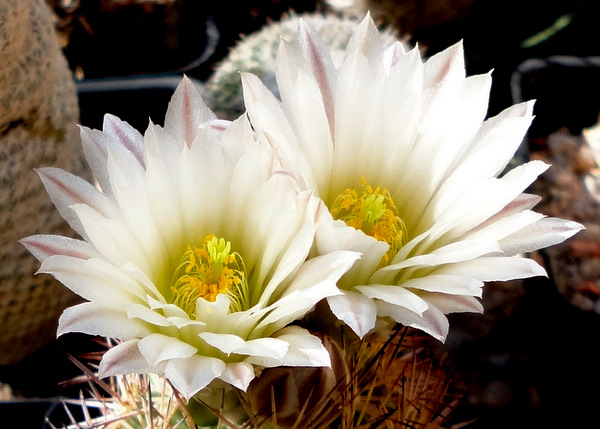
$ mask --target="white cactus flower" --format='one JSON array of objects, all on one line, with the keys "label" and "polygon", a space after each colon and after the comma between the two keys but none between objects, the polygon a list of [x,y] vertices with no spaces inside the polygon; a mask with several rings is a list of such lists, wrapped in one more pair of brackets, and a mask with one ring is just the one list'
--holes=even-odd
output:
[{"label": "white cactus flower", "polygon": [[374,327],[378,317],[421,329],[443,341],[448,332],[448,312],[480,312],[482,287],[485,281],[502,281],[546,274],[541,266],[519,254],[559,243],[582,229],[581,224],[544,216],[530,210],[540,199],[522,192],[549,166],[539,161],[530,162],[501,175],[522,140],[532,120],[533,103],[515,105],[486,121],[491,75],[466,76],[461,42],[423,62],[417,48],[406,51],[400,42],[388,47],[368,15],[351,38],[341,67],[337,68],[321,37],[308,23],[301,22],[295,40],[282,42],[277,60],[276,75],[281,101],[277,100],[253,74],[243,74],[245,99],[252,127],[267,134],[272,144],[277,146],[283,163],[307,189],[316,191],[337,223],[323,223],[317,234],[316,251],[326,253],[338,248],[362,252],[362,257],[337,284],[344,294],[327,298],[332,312],[362,337]]},{"label": "white cactus flower", "polygon": [[217,378],[244,391],[255,376],[255,366],[328,366],[329,355],[317,337],[290,323],[301,317],[320,300],[339,293],[336,283],[358,257],[353,251],[335,251],[308,260],[323,203],[309,191],[300,190],[294,179],[279,167],[275,151],[266,145],[264,136],[253,133],[245,117],[233,122],[217,121],[189,80],[184,78],[169,106],[164,127],[150,124],[144,136],[114,116],[105,116],[103,132],[82,128],[83,147],[99,188],[63,170],[45,167],[38,172],[54,204],[82,240],[50,235],[32,236],[21,241],[42,263],[39,272],[51,274],[88,302],[66,309],[59,322],[58,334],[78,332],[115,338],[121,342],[104,354],[99,370],[101,376],[130,373],[153,373],[164,375],[187,400]]}]

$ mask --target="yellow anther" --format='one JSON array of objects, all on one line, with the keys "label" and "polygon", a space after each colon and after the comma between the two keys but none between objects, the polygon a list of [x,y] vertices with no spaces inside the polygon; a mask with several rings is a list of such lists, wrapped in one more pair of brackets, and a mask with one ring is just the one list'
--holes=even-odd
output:
[{"label": "yellow anther", "polygon": [[171,301],[188,313],[192,317],[196,317],[196,301],[201,298],[213,303],[219,294],[227,294],[230,299],[230,311],[234,312],[249,308],[248,301],[248,287],[244,264],[240,255],[231,251],[231,242],[209,235],[204,240],[203,247],[193,247],[188,245],[181,259],[180,265],[175,270],[170,288],[172,295]]},{"label": "yellow anther", "polygon": [[391,247],[383,257],[379,267],[388,265],[403,245],[406,238],[406,228],[403,221],[398,215],[398,211],[388,191],[378,187],[374,189],[367,182],[363,175],[361,178],[362,192],[352,189],[346,189],[336,198],[330,210],[333,217],[343,221],[348,225],[361,230],[366,234],[386,243]]}]

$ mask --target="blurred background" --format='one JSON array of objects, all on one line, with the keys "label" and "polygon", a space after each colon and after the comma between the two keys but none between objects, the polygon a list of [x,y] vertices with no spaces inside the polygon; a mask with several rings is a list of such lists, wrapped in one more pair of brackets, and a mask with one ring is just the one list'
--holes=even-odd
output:
[{"label": "blurred background", "polygon": [[[544,197],[537,211],[582,222],[588,229],[565,244],[531,255],[546,267],[550,277],[488,285],[484,292],[485,315],[452,315],[450,337],[443,347],[450,355],[454,366],[454,384],[465,395],[450,424],[469,422],[468,428],[597,427],[596,407],[600,402],[600,236],[600,194],[597,190],[600,137],[595,127],[600,111],[600,46],[597,25],[600,14],[600,3],[596,0],[545,1],[541,0],[330,0],[248,0],[208,2],[191,0],[47,0],[62,53],[75,82],[80,124],[101,129],[103,114],[113,113],[144,132],[149,120],[161,124],[174,88],[184,72],[202,89],[231,51],[243,38],[292,11],[344,14],[362,17],[367,9],[382,28],[390,29],[409,46],[417,44],[427,57],[463,39],[468,74],[494,72],[489,111],[490,116],[517,102],[536,98],[534,123],[515,162],[540,158],[554,165],[530,191]],[[39,349],[32,347],[16,361],[0,366],[0,381],[10,385],[15,396],[30,398],[50,398],[65,394],[78,395],[79,388],[68,388],[58,383],[82,374],[65,356],[64,349],[75,356],[96,349],[91,338],[71,336],[56,340],[39,337]],[[46,413],[49,403],[40,400],[40,411]]]}]

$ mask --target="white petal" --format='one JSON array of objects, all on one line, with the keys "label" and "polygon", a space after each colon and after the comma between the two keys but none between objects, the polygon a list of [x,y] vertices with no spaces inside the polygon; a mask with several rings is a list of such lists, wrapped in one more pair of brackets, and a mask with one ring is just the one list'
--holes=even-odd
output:
[{"label": "white petal", "polygon": [[125,262],[132,263],[153,278],[156,274],[153,270],[157,268],[153,262],[151,255],[151,249],[145,249],[142,244],[136,238],[133,231],[119,219],[106,218],[99,213],[88,206],[83,204],[78,204],[70,207],[80,220],[88,240],[101,253],[114,264],[118,266]]},{"label": "white petal", "polygon": [[359,53],[365,56],[371,66],[378,69],[383,66],[383,49],[381,37],[369,13],[361,22],[349,41],[347,47],[347,53]]},{"label": "white petal", "polygon": [[183,239],[183,227],[182,222],[173,221],[176,219],[182,219],[181,207],[178,192],[173,192],[177,187],[177,176],[170,171],[162,160],[153,155],[148,154],[146,162],[147,168],[144,178],[144,187],[147,197],[147,203],[151,218],[160,236],[160,240],[166,248],[170,248],[172,243],[176,243]]},{"label": "white petal", "polygon": [[196,348],[176,338],[156,333],[145,336],[139,341],[138,346],[140,352],[152,367],[164,361],[174,359],[184,359],[189,358],[197,352]]},{"label": "white petal", "polygon": [[451,295],[455,295],[476,296],[481,297],[483,283],[481,280],[466,276],[466,277],[442,274],[432,274],[419,278],[413,278],[403,282],[399,285],[406,288],[416,289],[429,292],[438,292]]},{"label": "white petal", "polygon": [[167,318],[189,318],[186,312],[175,304],[171,304],[164,302],[164,298],[160,295],[160,300],[155,299],[150,296],[147,296],[147,301],[150,309],[154,310],[158,310]]},{"label": "white petal", "polygon": [[303,60],[300,64],[306,67],[319,87],[323,97],[322,101],[331,128],[333,128],[333,106],[335,95],[335,82],[336,76],[334,63],[323,40],[313,27],[308,24],[303,20],[300,20],[296,39],[299,50],[297,53]]},{"label": "white petal", "polygon": [[223,333],[202,332],[197,335],[210,345],[218,349],[224,353],[228,355],[245,346],[245,340],[236,335]]},{"label": "white petal", "polygon": [[92,130],[81,126],[80,131],[84,152],[87,160],[98,183],[104,194],[112,198],[114,189],[111,179],[108,165],[109,153],[113,153],[113,157],[123,158],[130,170],[143,169],[143,155],[138,152],[134,153],[125,145],[127,141],[123,142],[105,133],[96,130]]},{"label": "white petal", "polygon": [[282,359],[289,350],[289,345],[284,338],[257,338],[257,339],[246,341],[245,346],[237,350],[237,353],[252,356],[257,356],[275,359]]},{"label": "white petal", "polygon": [[285,366],[307,366],[311,367],[316,366],[331,366],[329,354],[322,344],[320,339],[312,335],[304,329],[293,325],[282,329],[275,334],[274,337],[289,344],[289,348],[283,357],[279,358],[259,357],[251,356],[245,361],[266,367]]},{"label": "white petal", "polygon": [[[258,259],[260,263],[256,275],[258,281],[266,282],[269,275],[273,277],[261,292],[263,299],[254,299],[254,302],[260,302],[269,297],[274,293],[277,285],[286,277],[299,267],[306,258],[311,248],[317,226],[314,222],[314,209],[307,204],[305,204],[301,194],[294,203],[297,207],[287,208],[275,205],[270,201],[271,209],[265,216],[265,220],[270,220],[270,231],[260,231],[265,235],[263,239],[258,241],[263,243],[262,254]],[[272,197],[283,196],[282,190],[278,187]],[[269,273],[275,265],[278,272]],[[294,235],[290,236],[290,231],[294,231]],[[265,229],[267,224],[262,224]]]},{"label": "white petal", "polygon": [[84,241],[56,235],[35,235],[19,240],[27,249],[31,253],[40,261],[52,256],[60,254],[80,259],[88,259],[101,257],[100,253],[89,243]]},{"label": "white petal", "polygon": [[106,305],[102,305],[92,302],[85,302],[65,309],[60,317],[57,332],[57,336],[72,332],[77,332],[125,340],[148,335],[152,332],[145,324],[135,320],[131,320],[123,310]]},{"label": "white petal", "polygon": [[480,301],[473,297],[469,296],[452,295],[452,296],[441,294],[427,294],[426,299],[430,305],[435,307],[445,314],[460,312],[466,312],[483,313],[484,309]]},{"label": "white petal", "polygon": [[169,323],[169,325],[174,325],[178,329],[182,329],[189,326],[193,326],[197,328],[202,328],[206,327],[206,323],[199,321],[190,319],[189,317],[180,317],[174,316],[176,317],[167,317],[166,319]]},{"label": "white petal", "polygon": [[231,363],[227,364],[223,372],[219,377],[222,380],[234,386],[243,391],[246,391],[249,384],[255,377],[254,368],[250,363],[244,362],[239,362],[235,363]]},{"label": "white petal", "polygon": [[88,237],[87,236],[76,214],[69,209],[74,204],[86,204],[93,210],[105,217],[110,217],[115,215],[115,207],[108,201],[106,197],[90,184],[82,179],[65,171],[56,168],[48,167],[36,170],[42,181],[49,195],[60,214],[78,234],[84,238]]},{"label": "white petal", "polygon": [[152,369],[140,352],[138,348],[139,339],[133,339],[121,343],[110,348],[103,356],[99,366],[98,377],[103,378],[115,375],[132,373],[143,374],[150,372]]},{"label": "white petal", "polygon": [[[330,95],[322,96],[319,91],[319,84],[303,70],[298,70],[298,77],[291,81],[284,80],[282,74],[277,75],[278,86],[283,100],[289,100],[289,105],[286,106],[286,112],[294,111],[294,117],[290,117],[292,126],[299,134],[298,139],[307,158],[314,171],[321,172],[329,171],[334,144],[331,133],[333,123],[330,123],[326,112],[329,107],[324,105],[324,99],[329,99]],[[286,43],[282,42],[278,59],[286,52]],[[310,121],[311,127],[304,126],[305,121]]]},{"label": "white petal", "polygon": [[341,293],[335,284],[339,279],[357,259],[358,255],[354,252],[336,251],[310,259],[302,264],[289,284],[275,295],[272,299],[273,304],[264,308],[265,315],[256,327],[269,333],[280,329],[303,316],[322,299]]},{"label": "white petal", "polygon": [[226,294],[218,294],[216,299],[213,303],[203,298],[199,298],[196,303],[196,316],[198,320],[206,322],[213,320],[218,320],[224,318],[229,312],[230,301]]},{"label": "white petal", "polygon": [[[302,291],[297,290],[278,300],[272,305],[263,309],[261,313],[267,314],[257,324],[255,329],[267,335],[288,324],[295,320],[299,319],[307,313],[318,301],[319,291],[314,290]],[[336,288],[335,293],[340,293]],[[329,297],[334,293],[328,293]]]},{"label": "white petal", "polygon": [[118,142],[113,138],[105,134],[98,130],[93,130],[81,125],[80,130],[80,136],[84,153],[88,164],[90,167],[94,177],[105,195],[112,197],[112,189],[107,169],[108,147],[113,146],[117,146]]},{"label": "white petal", "polygon": [[500,211],[492,216],[486,221],[473,230],[475,232],[501,219],[511,216],[520,212],[528,210],[532,208],[541,201],[541,197],[532,194],[520,193],[515,199],[510,202]]},{"label": "white petal", "polygon": [[152,310],[145,305],[134,303],[130,303],[125,306],[126,307],[127,315],[130,319],[137,319],[151,325],[164,327],[168,327],[173,324],[165,317],[157,312]]},{"label": "white petal", "polygon": [[418,255],[400,262],[390,264],[390,265],[381,269],[382,272],[392,271],[396,271],[403,268],[419,266],[433,266],[464,261],[474,259],[488,254],[501,252],[497,242],[490,240],[465,240],[448,244],[429,253]]},{"label": "white petal", "polygon": [[452,235],[448,239],[460,236],[484,222],[502,209],[513,200],[541,174],[547,169],[548,165],[540,161],[532,161],[513,169],[500,179],[489,179],[450,188],[441,188],[434,203],[435,211],[434,217],[444,221],[443,225],[435,226],[436,232],[428,236],[428,240],[432,241],[436,240],[442,235],[452,230]]},{"label": "white petal", "polygon": [[456,170],[456,175],[468,174],[473,180],[485,177],[496,177],[504,170],[522,141],[533,118],[533,102],[526,102],[509,107],[496,116],[485,121],[482,125],[468,153],[461,163],[460,168]]},{"label": "white petal", "polygon": [[188,400],[206,386],[214,379],[221,376],[225,370],[226,364],[221,360],[217,358],[195,355],[185,359],[173,359],[168,361],[165,367],[164,374],[178,391]]},{"label": "white petal", "polygon": [[[259,305],[264,305],[271,300],[279,285],[293,272],[297,270],[302,266],[308,255],[312,244],[312,239],[316,230],[316,225],[308,225],[305,227],[301,228],[293,238],[292,242],[287,243],[287,249],[281,249],[281,253],[278,252],[281,259],[277,264],[277,270],[273,275],[261,294],[259,301]],[[273,266],[275,261],[275,251],[272,258],[264,258],[262,263],[266,266]],[[275,238],[281,236],[274,234]],[[269,246],[269,241],[264,245]],[[262,271],[267,273],[267,270]]]},{"label": "white petal", "polygon": [[[181,225],[181,234],[188,240],[201,242],[204,237],[196,237],[204,231],[210,231],[215,229],[215,214],[221,213],[225,216],[223,205],[228,199],[223,196],[227,194],[221,182],[228,179],[228,173],[224,166],[225,162],[223,154],[215,155],[219,148],[213,148],[205,153],[204,160],[200,161],[193,151],[186,146],[178,155],[174,163],[176,167],[174,184],[177,187],[173,190],[177,195],[176,200],[179,206],[179,213]],[[173,167],[167,166],[165,171],[173,171]],[[209,182],[211,186],[198,186]],[[220,199],[215,198],[215,194],[220,194]],[[221,166],[221,172],[214,171]],[[155,202],[160,204],[160,200]]]},{"label": "white petal", "polygon": [[169,104],[165,120],[165,130],[172,134],[176,139],[190,146],[194,140],[201,124],[208,121],[217,119],[215,115],[206,105],[203,101],[201,95],[189,78],[184,77],[178,86]]},{"label": "white petal", "polygon": [[281,150],[285,151],[284,158],[293,159],[297,151],[288,143],[294,141],[294,136],[288,120],[284,113],[281,105],[275,97],[261,81],[258,77],[252,74],[241,72],[241,78],[244,92],[243,92],[245,103],[253,128],[259,132],[265,132],[269,134],[273,140],[282,146]]},{"label": "white petal", "polygon": [[125,148],[131,152],[142,166],[144,166],[144,143],[143,136],[136,129],[126,122],[115,116],[110,114],[105,114],[103,122],[103,132],[113,137]]},{"label": "white petal", "polygon": [[376,305],[373,300],[360,293],[349,291],[345,291],[344,295],[340,295],[327,298],[328,304],[334,315],[345,323],[361,338],[369,332],[375,325],[377,313]]},{"label": "white petal", "polygon": [[278,158],[283,168],[293,174],[303,187],[304,190],[312,188],[306,181],[311,179],[307,174],[311,171],[306,157],[296,146],[297,142],[293,133],[293,129],[283,111],[281,104],[256,76],[248,73],[242,73],[242,79],[244,98],[247,112],[253,128],[263,136],[265,141],[268,145],[277,147]]},{"label": "white petal", "polygon": [[351,227],[348,227],[343,221],[333,221],[329,212],[321,214],[320,224],[315,237],[315,247],[317,254],[326,254],[338,249],[342,249],[356,252],[361,255],[360,260],[356,261],[339,283],[340,289],[347,289],[346,283],[351,282],[351,286],[357,284],[366,284],[373,272],[380,262],[383,255],[388,251],[389,247],[385,242],[377,240]]},{"label": "white petal", "polygon": [[322,366],[331,367],[331,362],[330,357],[328,352],[323,345],[320,339],[307,331],[297,326],[292,325],[282,329],[275,334],[276,338],[289,343],[289,348],[282,360],[283,364],[287,366],[301,366],[318,367]]},{"label": "white petal", "polygon": [[507,237],[503,238],[500,242],[500,246],[507,255],[515,255],[520,253],[524,253],[558,244],[569,238],[585,227],[579,223],[556,218],[544,218],[525,228]]},{"label": "white petal", "polygon": [[[513,234],[518,231],[523,230],[545,217],[543,215],[529,210],[525,210],[505,217],[496,219],[495,222],[485,222],[485,226],[481,226],[466,234],[464,238],[471,240],[481,238],[485,238],[497,240],[501,240]],[[511,256],[514,254],[506,253],[508,246],[501,246],[502,250],[508,255]]]},{"label": "white petal", "polygon": [[[161,251],[165,247],[157,230],[149,205],[144,181],[145,171],[139,164],[133,161],[134,157],[131,153],[123,154],[109,150],[107,165],[114,197],[120,209],[120,221],[126,226],[130,236],[129,240],[136,242],[140,258],[143,254],[151,261],[167,259]],[[139,263],[141,267],[153,264],[150,262],[146,264]],[[91,228],[86,223],[86,232]]]},{"label": "white petal", "polygon": [[219,349],[224,353],[228,355],[232,353],[252,356],[256,356],[274,359],[280,359],[284,356],[288,349],[288,344],[284,341],[274,338],[259,338],[252,340],[246,341],[238,336],[231,334],[203,332],[197,335],[212,346]]},{"label": "white petal", "polygon": [[111,264],[99,259],[84,260],[62,255],[54,255],[44,260],[40,268],[39,272],[50,274],[74,292],[87,300],[112,305],[125,304],[131,302],[141,301],[147,295],[142,287],[133,279]]},{"label": "white petal", "polygon": [[468,261],[466,261],[439,269],[440,273],[444,273],[461,276],[470,276],[485,282],[492,281],[505,281],[522,278],[526,278],[538,276],[547,276],[546,272],[541,266],[531,259],[516,257],[486,257]]},{"label": "white petal", "polygon": [[286,289],[286,293],[290,293],[296,290],[302,292],[312,290],[317,294],[317,301],[333,294],[338,294],[337,289],[335,285],[342,275],[344,275],[360,257],[359,253],[351,251],[339,250],[341,251],[334,251],[309,259],[302,265],[291,283]]},{"label": "white petal", "polygon": [[416,314],[403,307],[387,303],[383,301],[377,301],[377,310],[379,316],[390,317],[399,323],[424,331],[440,341],[445,341],[449,328],[449,324],[447,318],[440,310],[433,306],[431,306],[421,315]]},{"label": "white petal", "polygon": [[360,286],[356,286],[355,288],[370,299],[379,299],[392,304],[404,307],[417,314],[422,314],[428,307],[427,303],[421,298],[412,292],[403,287],[392,285],[376,285]]},{"label": "white petal", "polygon": [[146,292],[146,302],[149,302],[150,299],[155,299],[155,298],[161,302],[165,302],[164,298],[147,274],[139,270],[140,269],[133,264],[126,261],[120,268],[143,288]]},{"label": "white petal", "polygon": [[[433,140],[437,142],[437,149],[434,154],[429,155],[429,179],[432,185],[436,188],[442,181],[451,176],[459,162],[468,151],[471,143],[476,135],[485,116],[487,109],[491,79],[490,74],[473,76],[465,79],[460,90],[460,96],[456,96],[451,106],[446,106],[440,113],[448,123],[443,125],[427,124],[422,126],[432,130],[433,135],[422,134],[420,137],[424,142]],[[433,118],[433,122],[440,122],[439,118]],[[422,201],[427,199],[421,198],[417,201]],[[408,198],[413,197],[409,194]]]},{"label": "white petal", "polygon": [[461,83],[465,76],[464,57],[463,43],[461,41],[441,52],[436,54],[429,58],[425,64],[425,76],[426,80],[424,86],[431,91],[431,95],[438,98],[442,98],[448,91],[447,87],[451,87]]},{"label": "white petal", "polygon": [[158,159],[161,159],[167,167],[173,171],[177,166],[177,159],[182,150],[185,145],[183,141],[179,141],[167,132],[161,127],[151,122],[144,133],[144,145],[146,166],[149,167],[148,161],[148,157],[152,156]]},{"label": "white petal", "polygon": [[353,252],[338,251],[310,259],[301,266],[291,283],[285,290],[284,295],[278,299],[273,306],[275,308],[261,322],[259,326],[271,325],[270,329],[279,330],[291,322],[301,317],[322,299],[335,295],[339,295],[341,291],[335,286],[338,280],[357,259],[357,254]]},{"label": "white petal", "polygon": [[[373,118],[374,127],[378,126],[384,130],[378,151],[370,151],[375,154],[380,150],[377,157],[379,163],[377,167],[381,176],[385,177],[387,171],[398,171],[398,166],[403,166],[410,163],[415,150],[415,146],[419,144],[418,136],[422,111],[423,97],[423,66],[418,49],[416,47],[401,58],[389,74],[382,96],[385,100],[378,121],[377,116]],[[412,180],[410,175],[397,174],[397,178],[393,181],[397,184],[396,189],[405,190]],[[416,187],[425,187],[425,183],[415,182]],[[405,100],[401,103],[397,103],[399,99]],[[391,193],[394,189],[389,189]]]},{"label": "white petal", "polygon": [[387,48],[384,52],[384,65],[385,69],[388,73],[398,64],[399,60],[402,56],[406,55],[406,51],[403,45],[398,41]]}]

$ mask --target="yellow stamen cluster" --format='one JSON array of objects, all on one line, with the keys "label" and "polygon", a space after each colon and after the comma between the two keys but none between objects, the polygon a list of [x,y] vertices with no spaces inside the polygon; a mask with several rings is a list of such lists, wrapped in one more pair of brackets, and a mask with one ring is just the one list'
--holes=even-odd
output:
[{"label": "yellow stamen cluster", "polygon": [[201,298],[213,303],[219,294],[226,293],[230,299],[230,312],[243,310],[248,308],[248,287],[243,260],[239,254],[231,251],[231,242],[219,239],[212,235],[208,235],[204,240],[202,247],[193,247],[188,245],[174,274],[171,288],[172,296],[172,302],[184,310],[192,317],[196,317],[196,301]]},{"label": "yellow stamen cluster", "polygon": [[403,245],[406,238],[406,228],[404,223],[398,215],[398,211],[388,191],[384,188],[374,188],[366,183],[365,176],[361,177],[362,192],[352,189],[347,189],[337,196],[330,210],[333,217],[344,222],[348,225],[360,230],[380,241],[386,242],[390,247],[388,251],[381,260],[380,267],[388,265]]}]

